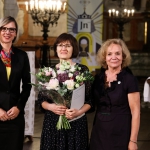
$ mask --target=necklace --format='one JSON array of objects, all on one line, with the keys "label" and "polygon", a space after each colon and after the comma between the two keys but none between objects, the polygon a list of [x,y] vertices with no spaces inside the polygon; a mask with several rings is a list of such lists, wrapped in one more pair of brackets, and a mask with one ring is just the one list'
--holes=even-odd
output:
[{"label": "necklace", "polygon": [[111,73],[113,72],[111,72],[107,70],[105,72],[105,78],[106,86],[109,87],[111,86],[111,82],[116,81],[117,81],[117,75],[120,71],[121,70]]}]

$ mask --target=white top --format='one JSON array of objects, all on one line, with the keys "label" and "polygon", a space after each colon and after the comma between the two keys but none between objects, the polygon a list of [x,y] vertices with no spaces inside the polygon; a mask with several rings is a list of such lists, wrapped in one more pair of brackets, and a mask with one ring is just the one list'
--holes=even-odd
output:
[{"label": "white top", "polygon": [[150,102],[150,86],[147,82],[147,79],[150,79],[150,77],[148,77],[145,82],[144,85],[143,98],[144,102]]}]

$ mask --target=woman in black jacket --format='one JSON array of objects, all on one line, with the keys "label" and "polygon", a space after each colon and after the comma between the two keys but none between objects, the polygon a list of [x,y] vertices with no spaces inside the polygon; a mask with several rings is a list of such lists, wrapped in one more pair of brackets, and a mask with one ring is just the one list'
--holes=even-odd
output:
[{"label": "woman in black jacket", "polygon": [[[2,18],[0,21],[0,149],[3,150],[22,150],[23,148],[24,132],[25,123],[24,116],[24,108],[30,94],[31,86],[29,83],[31,82],[30,77],[30,67],[28,58],[27,53],[14,47],[13,46],[12,44],[15,40],[17,36],[18,28],[18,27],[17,23],[13,17],[9,16],[8,17]],[[22,80],[22,86],[20,89],[20,84]]]}]

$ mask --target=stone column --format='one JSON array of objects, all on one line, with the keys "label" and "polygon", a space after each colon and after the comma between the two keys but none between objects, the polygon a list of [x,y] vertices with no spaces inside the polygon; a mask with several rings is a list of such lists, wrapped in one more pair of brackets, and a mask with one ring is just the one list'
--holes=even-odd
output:
[{"label": "stone column", "polygon": [[4,5],[4,1],[2,0],[0,0],[0,17],[1,19],[4,15],[3,11]]},{"label": "stone column", "polygon": [[141,6],[140,11],[145,11],[146,7],[146,4],[147,0],[141,0]]},{"label": "stone column", "polygon": [[19,10],[17,3],[17,0],[4,0],[4,16],[11,16],[15,18],[16,18]]}]

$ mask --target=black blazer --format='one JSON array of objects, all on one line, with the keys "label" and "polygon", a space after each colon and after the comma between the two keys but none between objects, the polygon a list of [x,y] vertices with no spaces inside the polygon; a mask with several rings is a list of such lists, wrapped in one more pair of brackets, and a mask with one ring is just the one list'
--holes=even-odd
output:
[{"label": "black blazer", "polygon": [[[30,66],[28,57],[26,52],[12,46],[11,60],[11,73],[8,81],[7,76],[6,68],[0,57],[0,108],[5,109],[3,110],[7,111],[14,106],[17,106],[20,111],[20,113],[24,113],[24,108],[30,94],[31,86],[32,85],[28,83],[31,83]],[[2,50],[2,46],[0,44],[0,51]],[[22,80],[22,89],[20,86]],[[20,88],[21,90],[20,92]]]}]

